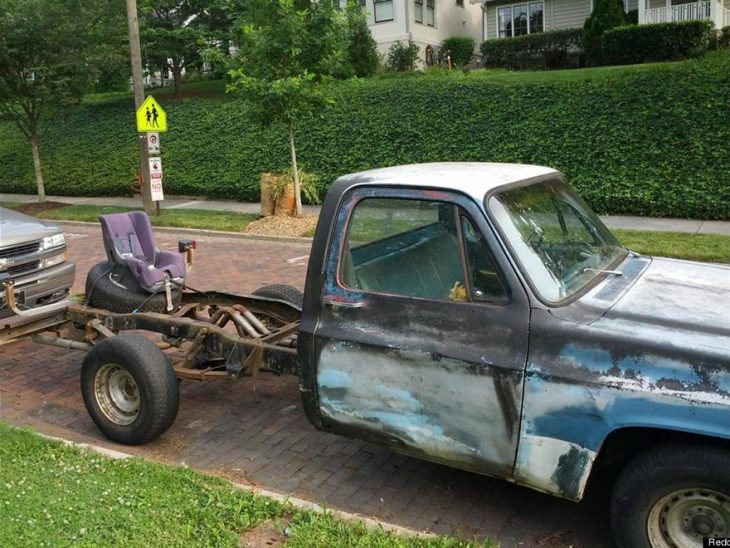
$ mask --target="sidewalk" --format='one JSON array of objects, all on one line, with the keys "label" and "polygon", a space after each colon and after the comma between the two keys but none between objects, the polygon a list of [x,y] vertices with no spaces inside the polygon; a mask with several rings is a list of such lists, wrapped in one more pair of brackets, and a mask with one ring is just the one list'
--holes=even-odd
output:
[{"label": "sidewalk", "polygon": [[[637,217],[630,216],[600,216],[604,223],[610,228],[656,231],[730,235],[730,222],[726,221],[696,220],[667,218]],[[199,209],[215,211],[228,211],[251,214],[259,214],[261,204],[232,201],[199,200],[188,197],[180,197],[170,196],[160,206],[165,209]],[[47,196],[47,200],[71,204],[84,204],[108,206],[141,207],[141,198],[117,197],[77,197]],[[0,194],[0,201],[13,202],[29,202],[37,199],[35,195],[19,194]],[[319,214],[320,206],[310,206],[306,205],[302,207],[306,214]]]}]

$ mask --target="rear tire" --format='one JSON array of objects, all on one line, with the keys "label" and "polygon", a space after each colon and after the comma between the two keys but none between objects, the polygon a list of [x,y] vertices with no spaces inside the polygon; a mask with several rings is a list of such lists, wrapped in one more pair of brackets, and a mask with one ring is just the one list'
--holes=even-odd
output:
[{"label": "rear tire", "polygon": [[659,446],[647,451],[633,459],[622,472],[615,486],[610,509],[612,528],[617,545],[622,548],[687,548],[702,547],[702,537],[730,537],[730,450],[720,447],[684,445]]},{"label": "rear tire", "polygon": [[[114,265],[108,261],[104,261],[91,268],[87,275],[85,287],[87,303],[90,306],[107,310],[117,313],[129,313],[133,311],[167,313],[167,301],[164,291],[154,295],[147,292],[141,287],[128,268],[120,265]],[[172,302],[175,310],[181,305],[182,291],[175,286],[172,290]]]},{"label": "rear tire", "polygon": [[303,304],[303,293],[296,288],[292,286],[284,284],[272,284],[260,288],[253,292],[253,295],[265,297],[284,301],[293,305],[301,311]]},{"label": "rear tire", "polygon": [[84,360],[81,372],[81,390],[85,405],[92,419],[102,432],[113,441],[129,445],[144,444],[157,438],[173,424],[179,408],[179,390],[177,378],[164,353],[151,341],[141,336],[125,333],[102,340],[95,344]]}]

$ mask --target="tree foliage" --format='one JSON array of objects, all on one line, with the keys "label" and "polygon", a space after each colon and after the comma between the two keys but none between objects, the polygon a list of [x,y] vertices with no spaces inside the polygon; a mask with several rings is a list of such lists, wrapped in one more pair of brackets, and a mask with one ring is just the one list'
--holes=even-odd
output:
[{"label": "tree foliage", "polygon": [[105,34],[108,5],[104,2],[83,2],[79,0],[4,0],[0,13],[0,114],[14,123],[31,143],[39,198],[42,202],[45,197],[38,142],[39,120],[48,109],[76,103],[93,82],[103,57],[99,39]]},{"label": "tree foliage", "polygon": [[590,65],[599,65],[603,64],[602,48],[601,43],[602,36],[605,31],[622,25],[626,23],[626,14],[624,11],[622,0],[594,0],[594,8],[584,24],[583,45],[587,63]]},{"label": "tree foliage", "polygon": [[377,71],[379,64],[379,58],[377,50],[377,44],[372,36],[365,11],[355,0],[349,0],[347,8],[347,15],[349,31],[348,58],[356,77],[365,77],[373,75]]},{"label": "tree foliage", "polygon": [[184,69],[188,70],[201,62],[201,53],[207,45],[207,35],[201,24],[205,9],[209,3],[203,0],[144,0],[140,5],[142,29],[141,38],[145,58],[150,66],[172,72],[176,93],[180,92]]},{"label": "tree foliage", "polygon": [[240,52],[230,73],[231,81],[228,90],[237,93],[253,105],[253,111],[261,124],[267,126],[275,122],[282,122],[287,127],[296,197],[296,214],[301,215],[301,201],[294,134],[297,122],[335,102],[325,83],[332,77],[344,78],[352,75],[353,70],[347,58],[347,19],[327,2],[312,3],[308,9],[296,9],[292,0],[251,0],[245,4],[237,36]]}]

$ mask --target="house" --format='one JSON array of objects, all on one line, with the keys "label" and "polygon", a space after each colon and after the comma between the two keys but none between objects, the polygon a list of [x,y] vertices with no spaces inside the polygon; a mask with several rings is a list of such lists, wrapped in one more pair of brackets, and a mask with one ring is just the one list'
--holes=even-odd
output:
[{"label": "house", "polygon": [[[537,32],[575,28],[582,28],[593,7],[593,0],[470,0],[475,4],[481,4],[483,12],[483,27],[484,39],[490,39],[517,36]],[[680,0],[623,0],[626,11],[638,10],[638,18],[639,24],[674,22],[702,19],[711,20],[715,28],[719,29],[730,25],[730,0],[707,0],[696,2],[687,2]]]},{"label": "house", "polygon": [[[392,44],[399,41],[405,43],[411,41],[419,46],[421,62],[425,60],[425,49],[429,45],[436,49],[441,41],[448,37],[457,36],[469,36],[475,40],[475,53],[483,40],[482,20],[483,16],[481,7],[467,0],[358,0],[367,13],[371,31],[381,54],[385,54]],[[341,5],[347,3],[342,0]]]}]

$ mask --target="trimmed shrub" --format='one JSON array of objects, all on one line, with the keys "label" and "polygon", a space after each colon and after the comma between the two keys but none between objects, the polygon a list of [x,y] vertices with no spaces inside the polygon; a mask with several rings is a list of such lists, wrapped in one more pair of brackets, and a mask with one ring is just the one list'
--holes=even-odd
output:
[{"label": "trimmed shrub", "polygon": [[626,16],[623,5],[622,0],[594,0],[594,5],[593,10],[586,20],[583,30],[583,47],[587,64],[593,66],[604,64],[602,45],[602,36],[609,29],[626,24]]},{"label": "trimmed shrub", "polygon": [[418,58],[419,50],[417,45],[409,41],[407,46],[399,41],[392,44],[387,53],[386,64],[391,71],[398,72],[406,72],[414,70]]},{"label": "trimmed shrub", "polygon": [[488,40],[482,43],[481,50],[484,57],[484,66],[492,68],[525,69],[553,69],[573,67],[579,66],[582,52],[582,29],[567,29],[519,36],[515,37]]},{"label": "trimmed shrub", "polygon": [[675,61],[698,55],[708,49],[712,32],[712,23],[708,21],[697,21],[643,25],[630,25],[609,30],[605,32],[602,39],[603,57],[606,63],[611,65],[664,61]]},{"label": "trimmed shrub", "polygon": [[[442,71],[432,74],[413,73],[335,83],[343,99],[326,110],[303,120],[296,135],[298,158],[308,171],[318,175],[320,196],[337,176],[376,167],[417,162],[450,161],[492,161],[548,165],[560,170],[581,195],[600,213],[615,214],[730,219],[730,125],[727,120],[730,97],[730,51],[717,51],[685,62],[558,73],[496,73],[492,71]],[[157,97],[168,115],[169,131],[161,136],[165,194],[259,201],[261,172],[284,172],[291,160],[284,126],[261,129],[242,100],[228,98],[195,97],[179,100]],[[41,150],[47,194],[87,196],[127,195],[139,162],[133,100],[128,96],[123,99],[89,99],[85,104],[50,115],[41,126]],[[32,156],[27,140],[10,123],[0,121],[0,192],[35,193]]]},{"label": "trimmed shrub", "polygon": [[454,36],[443,40],[439,46],[441,56],[445,59],[450,49],[452,62],[455,66],[461,68],[467,65],[471,60],[475,46],[475,41],[472,37]]},{"label": "trimmed shrub", "polygon": [[638,9],[634,9],[627,12],[625,17],[626,23],[631,24],[638,24],[639,13]]}]

